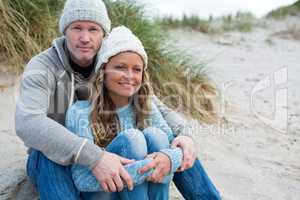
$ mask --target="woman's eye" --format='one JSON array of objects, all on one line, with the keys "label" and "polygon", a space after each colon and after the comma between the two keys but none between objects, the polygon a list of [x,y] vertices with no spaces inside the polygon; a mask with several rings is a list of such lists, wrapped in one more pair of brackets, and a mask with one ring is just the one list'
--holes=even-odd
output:
[{"label": "woman's eye", "polygon": [[143,70],[140,68],[134,68],[133,70],[136,72],[141,72]]},{"label": "woman's eye", "polygon": [[126,68],[124,66],[118,65],[114,67],[116,68],[114,69],[123,70]]}]

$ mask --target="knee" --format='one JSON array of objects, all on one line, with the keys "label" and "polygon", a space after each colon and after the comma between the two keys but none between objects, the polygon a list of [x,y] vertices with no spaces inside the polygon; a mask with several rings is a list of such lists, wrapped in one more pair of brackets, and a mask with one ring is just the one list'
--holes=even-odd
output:
[{"label": "knee", "polygon": [[169,142],[167,134],[165,133],[161,130],[155,127],[149,127],[145,129],[144,128],[143,132],[145,136],[148,148],[151,152],[148,153],[159,151],[162,149],[169,148]]},{"label": "knee", "polygon": [[128,129],[126,130],[121,132],[118,136],[119,137],[124,141],[123,145],[124,147],[124,153],[126,149],[126,155],[122,155],[130,159],[134,159],[139,160],[145,158],[145,157],[147,154],[147,146],[145,138],[142,132],[136,129]]}]

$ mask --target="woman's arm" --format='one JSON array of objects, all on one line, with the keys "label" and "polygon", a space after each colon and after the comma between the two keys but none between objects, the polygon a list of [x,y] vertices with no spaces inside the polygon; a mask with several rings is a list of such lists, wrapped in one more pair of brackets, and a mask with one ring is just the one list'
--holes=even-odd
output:
[{"label": "woman's arm", "polygon": [[[66,127],[73,133],[80,137],[86,138],[88,141],[86,142],[93,143],[93,136],[92,131],[89,125],[89,110],[88,105],[86,101],[78,101],[68,110],[66,120]],[[100,192],[104,190],[99,183],[92,172],[89,168],[82,165],[73,165],[71,168],[72,177],[75,185],[79,191],[84,192]],[[147,177],[154,171],[152,170],[146,173],[142,174],[138,173],[138,169],[152,161],[149,159],[145,159],[123,166],[133,180],[134,185],[140,184],[140,183],[144,182]]]},{"label": "woman's arm", "polygon": [[179,170],[183,171],[193,166],[194,162],[196,158],[196,150],[194,142],[195,140],[193,136],[198,132],[193,125],[183,118],[183,116],[178,113],[179,112],[174,111],[169,108],[164,104],[155,96],[153,96],[152,100],[158,108],[161,113],[169,126],[170,126],[174,134],[173,134],[175,138],[172,142],[172,147],[178,147],[182,149],[183,151],[183,159],[181,167],[181,169]]},{"label": "woman's arm", "polygon": [[[89,116],[88,102],[84,101],[78,101],[68,109],[66,116],[66,121],[65,125],[68,130],[78,136],[86,139],[86,142],[93,143],[93,136],[89,124],[88,116]],[[88,167],[82,165],[74,164],[71,168],[72,177],[75,185],[78,190],[82,192],[86,192],[103,191],[99,183]]]}]

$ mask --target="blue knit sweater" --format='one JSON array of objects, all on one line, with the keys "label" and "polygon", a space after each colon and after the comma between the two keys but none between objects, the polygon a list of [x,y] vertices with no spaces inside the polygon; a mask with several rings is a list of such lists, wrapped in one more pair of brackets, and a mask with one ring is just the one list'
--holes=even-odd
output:
[{"label": "blue knit sweater", "polygon": [[[91,109],[90,103],[87,101],[78,101],[70,107],[67,112],[66,119],[66,127],[73,133],[81,137],[87,138],[89,142],[93,143],[94,141],[91,127],[90,126],[89,117]],[[101,187],[89,168],[85,166],[81,165],[73,165],[71,169],[74,182],[78,190],[84,192],[88,192],[103,191]],[[155,127],[160,129],[168,135],[169,142],[171,143],[174,137],[174,135],[171,129],[166,122],[157,107],[152,102],[151,107],[151,113],[149,118],[150,126]],[[135,128],[135,114],[132,103],[117,110],[117,114],[120,122],[121,131],[129,129]],[[145,180],[153,171],[146,172],[145,174],[141,175],[136,170],[150,162],[149,158],[139,161],[135,162],[135,167],[131,168],[132,164],[125,166],[125,168],[131,176],[135,184],[139,184]],[[182,160],[183,155],[180,148],[173,149],[167,149],[161,150],[171,159],[171,173],[173,173],[180,167]]]}]

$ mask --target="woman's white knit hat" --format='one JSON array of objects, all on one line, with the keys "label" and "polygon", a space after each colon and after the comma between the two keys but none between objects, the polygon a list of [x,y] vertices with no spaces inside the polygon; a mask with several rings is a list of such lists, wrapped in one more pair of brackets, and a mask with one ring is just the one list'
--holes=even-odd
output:
[{"label": "woman's white knit hat", "polygon": [[144,70],[147,68],[148,60],[146,52],[142,43],[131,31],[131,30],[124,26],[118,26],[120,27],[113,28],[111,32],[108,36],[108,37],[103,40],[101,48],[98,54],[98,61],[96,67],[96,72],[103,64],[108,62],[110,58],[122,52],[131,51],[132,51],[140,55],[144,62]]},{"label": "woman's white knit hat", "polygon": [[72,23],[76,21],[90,21],[99,24],[103,29],[106,35],[110,32],[111,24],[111,22],[108,16],[107,10],[102,0],[67,0],[64,7],[59,23],[59,30],[63,35],[64,33],[66,28]]}]

